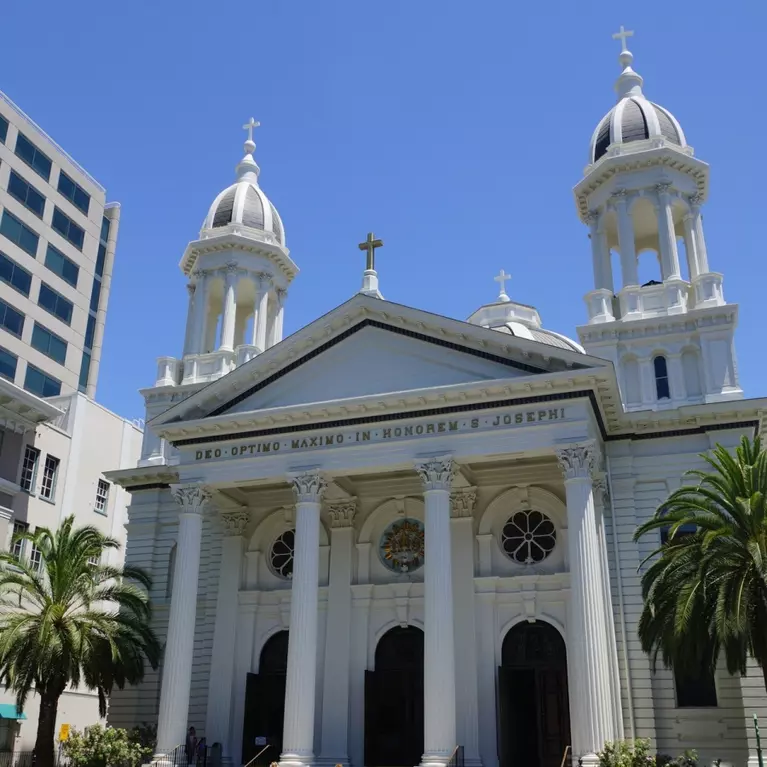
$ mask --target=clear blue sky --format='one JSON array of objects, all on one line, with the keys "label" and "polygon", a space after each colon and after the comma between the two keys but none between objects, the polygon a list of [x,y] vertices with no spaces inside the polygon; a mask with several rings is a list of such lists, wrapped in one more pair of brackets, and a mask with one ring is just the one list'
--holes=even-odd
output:
[{"label": "clear blue sky", "polygon": [[593,127],[613,103],[619,45],[610,36],[621,24],[637,32],[630,45],[648,96],[673,111],[699,156],[711,165],[711,195],[704,214],[711,268],[725,273],[725,298],[740,304],[739,365],[747,396],[767,395],[764,358],[765,156],[766,88],[762,52],[767,6],[764,2],[643,3],[414,0],[306,0],[78,2],[5,0],[0,55],[0,87],[104,185],[110,199],[122,203],[122,218],[97,399],[123,416],[144,416],[138,390],[155,382],[155,357],[181,353],[188,293],[177,265],[187,242],[195,238],[213,197],[233,179],[245,134],[239,127],[252,115],[263,124],[256,134],[262,186],[282,215],[292,256],[301,269],[286,304],[286,332],[292,332],[347,299],[359,288],[364,257],[355,246],[371,229],[387,243],[377,258],[382,290],[387,299],[463,319],[497,294],[494,276],[502,266],[512,274],[511,297],[539,308],[545,326],[572,336],[586,317],[582,296],[593,286],[587,232],[577,218],[571,189],[581,176]]}]

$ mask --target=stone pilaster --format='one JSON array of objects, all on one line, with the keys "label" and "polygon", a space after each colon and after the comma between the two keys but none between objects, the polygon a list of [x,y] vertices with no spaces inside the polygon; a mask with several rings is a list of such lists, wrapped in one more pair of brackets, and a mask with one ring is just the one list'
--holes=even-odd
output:
[{"label": "stone pilaster", "polygon": [[356,498],[326,503],[326,508],[331,524],[331,536],[327,623],[325,649],[325,683],[323,687],[322,728],[322,753],[317,763],[331,765],[348,765],[350,761],[348,740],[352,615],[351,588],[354,532],[353,525],[356,509]]},{"label": "stone pilaster", "polygon": [[453,490],[450,497],[452,550],[452,570],[453,606],[455,630],[456,686],[461,693],[456,700],[456,741],[464,747],[464,759],[466,767],[478,767],[481,763],[479,752],[478,680],[477,676],[478,660],[476,626],[474,577],[475,569],[474,558],[475,538],[473,513],[477,495],[475,487]]},{"label": "stone pilaster", "polygon": [[425,515],[424,652],[424,753],[421,764],[433,767],[445,767],[456,744],[456,702],[454,630],[452,580],[452,553],[450,523],[450,494],[455,465],[449,455],[415,462],[415,467],[424,486]]},{"label": "stone pilaster", "polygon": [[219,517],[223,532],[217,601],[208,695],[206,735],[208,743],[218,742],[222,744],[224,757],[229,760],[232,756],[232,736],[239,729],[230,727],[238,612],[238,598],[241,582],[244,535],[249,519],[249,512],[245,510],[223,512]]},{"label": "stone pilaster", "polygon": [[174,486],[173,494],[180,507],[172,597],[165,650],[157,735],[157,753],[154,761],[161,761],[175,747],[184,743],[186,734],[191,683],[193,657],[203,511],[212,494],[205,486],[195,485]]},{"label": "stone pilaster", "polygon": [[286,767],[298,767],[311,764],[315,755],[313,751],[317,652],[319,543],[321,499],[327,483],[318,472],[310,472],[288,477],[296,498],[296,524],[294,566],[291,590],[290,622],[283,739],[283,751],[279,763]]},{"label": "stone pilaster", "polygon": [[565,446],[556,451],[564,477],[568,520],[568,540],[571,592],[567,625],[568,663],[573,688],[570,693],[573,755],[574,759],[581,759],[584,766],[598,764],[596,754],[608,740],[614,740],[614,733],[609,658],[605,620],[605,597],[600,543],[593,492],[592,478],[597,458],[596,445],[591,441]]}]

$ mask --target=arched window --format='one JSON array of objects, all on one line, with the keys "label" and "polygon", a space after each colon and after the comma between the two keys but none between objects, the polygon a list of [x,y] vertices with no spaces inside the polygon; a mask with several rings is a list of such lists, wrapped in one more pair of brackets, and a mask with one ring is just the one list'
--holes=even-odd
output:
[{"label": "arched window", "polygon": [[653,359],[657,398],[658,400],[665,399],[670,399],[670,391],[667,364],[665,356],[658,356]]}]

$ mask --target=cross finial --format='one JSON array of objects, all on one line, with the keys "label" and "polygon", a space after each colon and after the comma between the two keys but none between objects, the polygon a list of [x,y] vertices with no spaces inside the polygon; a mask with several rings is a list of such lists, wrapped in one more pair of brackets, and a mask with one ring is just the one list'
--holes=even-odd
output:
[{"label": "cross finial", "polygon": [[366,266],[366,270],[371,271],[375,270],[375,250],[380,247],[383,247],[384,243],[381,239],[375,239],[374,233],[368,233],[366,241],[358,244],[359,249],[367,252]]},{"label": "cross finial", "polygon": [[612,34],[612,39],[621,39],[621,52],[623,53],[628,50],[626,42],[626,39],[634,35],[634,32],[625,30],[624,26],[622,24],[619,32]]},{"label": "cross finial", "polygon": [[253,142],[253,129],[259,127],[260,127],[260,122],[256,121],[252,116],[247,123],[241,127],[248,132],[248,141]]},{"label": "cross finial", "polygon": [[494,281],[498,282],[500,286],[499,300],[504,301],[508,301],[510,300],[505,290],[505,284],[507,280],[511,279],[511,275],[507,274],[502,268],[500,272],[495,278],[494,276]]}]

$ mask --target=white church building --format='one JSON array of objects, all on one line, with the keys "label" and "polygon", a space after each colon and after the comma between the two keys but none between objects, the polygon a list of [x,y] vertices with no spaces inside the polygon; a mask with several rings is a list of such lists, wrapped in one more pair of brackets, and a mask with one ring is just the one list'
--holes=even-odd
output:
[{"label": "white church building", "polygon": [[[298,268],[287,248],[283,221],[260,187],[251,123],[235,182],[215,197],[198,238],[188,245],[179,264],[188,281],[189,309],[182,355],[160,358],[156,383],[144,391],[147,427],[139,466],[107,475],[131,493],[126,561],[152,572],[156,627],[165,642],[164,664],[141,685],[113,695],[109,721],[117,727],[158,721],[158,759],[184,741],[188,726],[222,749],[225,763],[375,767],[445,767],[459,745],[469,767],[559,767],[567,750],[590,766],[606,740],[647,737],[661,754],[696,748],[707,763],[756,764],[751,715],[767,713],[762,674],[680,677],[652,665],[639,646],[640,563],[661,541],[632,542],[632,535],[716,442],[729,446],[760,430],[767,400],[743,399],[733,345],[739,307],[725,300],[722,274],[710,269],[701,212],[708,195],[709,167],[695,155],[675,117],[645,96],[622,30],[617,102],[592,133],[588,168],[575,188],[576,213],[589,230],[594,280],[578,342],[544,328],[537,309],[508,298],[500,273],[501,295],[462,321],[390,302],[379,293],[373,236],[359,246],[369,257],[360,294],[285,339],[282,316]],[[662,279],[639,285],[637,254],[657,253]]]}]

